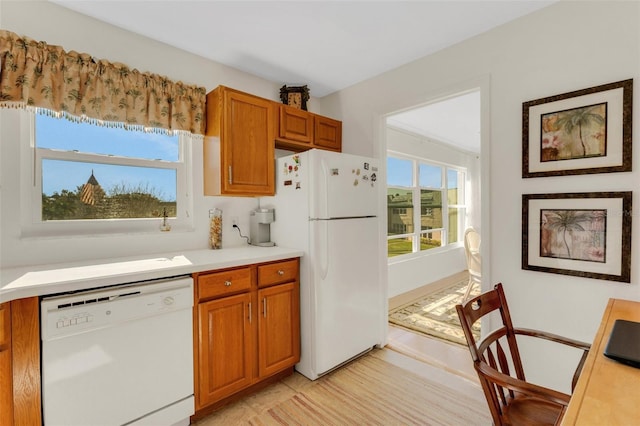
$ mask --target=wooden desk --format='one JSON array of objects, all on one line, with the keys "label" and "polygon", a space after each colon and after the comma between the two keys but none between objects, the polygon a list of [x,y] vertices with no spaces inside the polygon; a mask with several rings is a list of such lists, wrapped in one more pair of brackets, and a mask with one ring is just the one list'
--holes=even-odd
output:
[{"label": "wooden desk", "polygon": [[603,352],[607,344],[610,332],[616,319],[622,319],[640,322],[640,302],[616,299],[610,299],[603,316],[602,321],[593,343],[563,419],[561,425],[640,425],[640,369],[619,363],[604,356]]}]

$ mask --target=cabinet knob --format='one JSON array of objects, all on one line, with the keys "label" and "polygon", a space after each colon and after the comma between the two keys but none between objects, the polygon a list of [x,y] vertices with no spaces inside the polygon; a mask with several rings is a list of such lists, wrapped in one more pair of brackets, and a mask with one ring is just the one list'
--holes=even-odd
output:
[{"label": "cabinet knob", "polygon": [[283,276],[284,275],[284,271],[281,269],[280,268],[277,272],[277,273],[279,276]]},{"label": "cabinet knob", "polygon": [[224,285],[228,287],[231,286],[232,282],[227,280],[227,281],[224,282]]}]

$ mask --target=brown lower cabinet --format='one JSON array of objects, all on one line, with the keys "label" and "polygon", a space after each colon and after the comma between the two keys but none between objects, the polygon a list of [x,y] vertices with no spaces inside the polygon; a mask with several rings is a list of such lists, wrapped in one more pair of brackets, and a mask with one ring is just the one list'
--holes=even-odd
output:
[{"label": "brown lower cabinet", "polygon": [[199,418],[268,382],[281,374],[290,374],[300,357],[299,292],[299,259],[286,260],[194,274],[196,289],[194,312],[194,351],[196,414],[193,418]]},{"label": "brown lower cabinet", "polygon": [[251,366],[253,347],[252,325],[249,317],[252,309],[250,293],[236,295],[201,303],[197,305],[199,335],[197,373],[199,384],[197,391],[198,401],[198,408],[204,407],[251,385],[253,373]]},{"label": "brown lower cabinet", "polygon": [[39,303],[37,296],[13,301],[0,304],[0,426],[19,425],[41,425],[40,354]]},{"label": "brown lower cabinet", "polygon": [[11,333],[11,313],[10,302],[0,304],[0,414],[0,426],[6,426],[13,425],[13,391],[12,368]]}]

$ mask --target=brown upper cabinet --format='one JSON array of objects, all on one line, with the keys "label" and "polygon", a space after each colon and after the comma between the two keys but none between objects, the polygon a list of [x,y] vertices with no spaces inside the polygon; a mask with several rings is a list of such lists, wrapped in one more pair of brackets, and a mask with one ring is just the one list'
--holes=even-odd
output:
[{"label": "brown upper cabinet", "polygon": [[207,124],[203,150],[204,195],[230,195],[257,196],[274,194],[275,118],[274,102],[255,96],[222,86],[219,86],[207,95]]},{"label": "brown upper cabinet", "polygon": [[207,120],[203,151],[204,195],[223,195],[254,196],[273,195],[275,191],[275,178],[274,169],[275,147],[298,152],[316,148],[341,152],[342,139],[342,122],[223,86],[219,86],[207,95]]},{"label": "brown upper cabinet", "polygon": [[313,137],[313,132],[314,128],[313,117],[306,111],[285,105],[279,105],[279,111],[278,134],[278,139],[309,145],[312,143]]},{"label": "brown upper cabinet", "polygon": [[317,147],[330,150],[341,151],[342,135],[342,123],[343,122],[322,116],[314,115],[314,143]]},{"label": "brown upper cabinet", "polygon": [[343,122],[284,105],[279,105],[279,116],[276,143],[276,147],[295,151],[304,151],[313,148],[341,151],[342,127]]}]

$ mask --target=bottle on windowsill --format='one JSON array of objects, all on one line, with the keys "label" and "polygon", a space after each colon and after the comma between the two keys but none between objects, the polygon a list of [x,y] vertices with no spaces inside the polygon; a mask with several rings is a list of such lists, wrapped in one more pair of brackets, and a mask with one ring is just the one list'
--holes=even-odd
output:
[{"label": "bottle on windowsill", "polygon": [[168,216],[166,210],[166,208],[164,208],[163,211],[163,218],[162,222],[160,226],[160,230],[164,232],[167,232],[171,230],[171,226],[168,222]]}]

